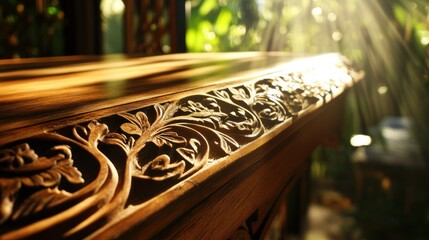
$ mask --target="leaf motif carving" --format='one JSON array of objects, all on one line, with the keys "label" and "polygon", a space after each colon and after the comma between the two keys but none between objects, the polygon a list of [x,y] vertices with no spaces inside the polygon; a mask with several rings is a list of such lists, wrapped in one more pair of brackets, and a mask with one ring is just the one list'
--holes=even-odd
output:
[{"label": "leaf motif carving", "polygon": [[213,110],[209,109],[199,102],[195,102],[191,100],[188,100],[186,105],[184,105],[180,106],[180,109],[185,112],[189,113],[188,116],[188,117],[195,118],[206,118],[210,117],[213,113]]},{"label": "leaf motif carving", "polygon": [[73,161],[71,158],[71,153],[69,147],[65,145],[60,145],[62,146],[57,146],[51,149],[51,152],[56,154],[50,158],[44,157],[39,158],[38,161],[43,162],[52,162],[51,167],[44,169],[33,169],[34,173],[29,176],[24,176],[20,178],[22,183],[23,184],[29,187],[38,187],[36,186],[50,187],[58,185],[63,175],[70,183],[80,184],[84,181],[80,172],[76,167],[73,167]]},{"label": "leaf motif carving", "polygon": [[131,123],[125,123],[120,126],[123,131],[129,134],[134,135],[139,135],[139,137],[143,133],[141,128],[135,124]]},{"label": "leaf motif carving", "polygon": [[214,94],[221,99],[226,100],[230,100],[230,97],[227,91],[223,90],[216,90],[212,92],[214,93]]},{"label": "leaf motif carving", "polygon": [[208,103],[207,105],[213,108],[208,108],[201,103],[192,101],[193,100],[188,100],[186,105],[180,106],[180,109],[186,113],[188,113],[185,118],[190,121],[194,121],[202,123],[210,123],[216,128],[224,119],[228,118],[228,115],[220,110],[220,108],[215,99],[210,97],[205,99]]},{"label": "leaf motif carving", "polygon": [[171,163],[171,160],[169,156],[165,154],[161,154],[163,155],[158,156],[143,167],[141,171],[144,175],[138,174],[133,175],[142,178],[146,178],[151,179],[156,181],[160,181],[172,178],[178,178],[184,173],[185,169],[185,161],[180,161],[175,163]]},{"label": "leaf motif carving", "polygon": [[183,147],[177,148],[176,151],[187,161],[191,164],[194,165],[196,161],[196,157],[197,155],[198,149],[201,144],[197,139],[192,138],[189,141],[190,146],[191,144],[191,148],[187,148]]},{"label": "leaf motif carving", "polygon": [[54,186],[58,184],[61,178],[61,175],[57,172],[52,172],[45,171],[47,172],[42,172],[26,177],[22,177],[21,180],[22,184],[28,187],[36,187],[41,186],[46,187],[50,187]]},{"label": "leaf motif carving", "polygon": [[[79,184],[84,182],[82,175],[78,169],[73,166],[72,154],[69,146],[65,145],[56,145],[46,152],[46,156],[39,157],[28,144],[22,144],[12,148],[0,151],[1,161],[10,165],[4,164],[0,165],[0,172],[7,172],[6,176],[0,176],[1,196],[0,202],[2,203],[0,214],[0,224],[10,218],[15,204],[15,197],[22,188],[39,190],[18,206],[17,211],[13,213],[13,220],[22,216],[26,216],[43,210],[44,208],[57,203],[61,195],[66,196],[65,192],[58,190],[63,177],[69,182],[75,184]],[[53,191],[51,188],[57,189]]]},{"label": "leaf motif carving", "polygon": [[108,144],[111,144],[119,146],[124,150],[124,152],[128,154],[133,147],[135,142],[134,138],[132,137],[127,138],[127,136],[123,134],[115,133],[108,133],[103,139],[102,141]]},{"label": "leaf motif carving", "polygon": [[141,112],[137,112],[136,115],[135,115],[138,121],[139,124],[140,122],[140,126],[143,131],[149,127],[150,127],[149,121],[147,115],[145,113]]},{"label": "leaf motif carving", "polygon": [[233,149],[236,150],[239,146],[239,144],[231,137],[223,133],[219,132],[218,131],[218,135],[220,142],[216,142],[226,154],[230,154],[233,150],[232,150],[231,146],[235,148]]},{"label": "leaf motif carving", "polygon": [[[245,145],[250,146],[255,139],[266,134],[271,138],[271,129],[278,126],[281,130],[300,116],[301,111],[316,103],[322,103],[346,87],[341,79],[327,77],[324,84],[317,82],[322,74],[309,70],[311,76],[305,77],[306,73],[290,74],[283,72],[276,76],[274,72],[259,79],[247,79],[229,81],[225,88],[196,94],[191,91],[178,95],[172,95],[167,99],[184,96],[167,102],[160,103],[112,116],[107,116],[100,118],[106,125],[93,120],[85,126],[76,125],[72,129],[72,137],[69,126],[30,140],[39,146],[36,150],[46,150],[48,145],[54,142],[63,141],[79,147],[78,156],[96,158],[100,164],[88,170],[99,169],[98,176],[92,175],[88,177],[92,182],[77,190],[73,185],[83,183],[82,173],[73,165],[72,152],[68,146],[62,145],[54,147],[50,152],[37,153],[26,144],[21,144],[9,149],[0,149],[0,224],[8,225],[0,231],[8,233],[9,227],[17,222],[26,228],[34,220],[51,216],[42,212],[46,210],[54,214],[64,210],[67,219],[59,224],[74,223],[82,217],[90,216],[71,231],[78,234],[90,232],[98,223],[113,218],[136,199],[127,199],[133,191],[144,185],[133,186],[140,181],[133,181],[132,177],[155,181],[169,180],[161,184],[149,183],[157,190],[144,192],[146,199],[184,178],[204,168],[205,164],[221,159]],[[76,214],[76,208],[70,209],[70,205],[91,194],[97,194],[94,199],[94,205],[86,205],[96,214]],[[98,148],[99,142],[116,145],[107,151],[105,146]],[[126,153],[117,154],[118,146]],[[61,189],[70,185],[70,192]],[[127,108],[137,106],[127,102]],[[109,132],[108,123],[111,128],[118,132]],[[238,85],[241,81],[249,84]],[[28,227],[30,234],[34,231]],[[42,139],[41,143],[34,141]]]},{"label": "leaf motif carving", "polygon": [[58,188],[50,189],[52,188],[49,188],[38,191],[25,200],[14,213],[11,218],[14,220],[34,214],[51,207],[56,205],[62,201],[66,198],[71,194],[63,190],[59,190]]},{"label": "leaf motif carving", "polygon": [[171,131],[166,131],[155,135],[153,138],[152,142],[158,146],[159,147],[163,146],[164,144],[169,146],[172,147],[173,145],[173,143],[180,144],[182,143],[186,143],[186,139],[184,137],[180,136],[175,132]]},{"label": "leaf motif carving", "polygon": [[66,159],[68,160],[61,161],[57,163],[56,167],[51,170],[57,172],[61,175],[66,178],[68,182],[75,184],[79,184],[84,182],[81,172],[75,167],[73,165],[73,160],[71,159]]},{"label": "leaf motif carving", "polygon": [[146,114],[142,112],[138,111],[135,115],[128,113],[123,113],[119,114],[119,116],[123,117],[129,121],[129,123],[125,123],[121,125],[121,129],[125,132],[132,135],[140,135],[150,127],[150,124]]},{"label": "leaf motif carving", "polygon": [[0,224],[1,224],[7,220],[8,220],[12,213],[15,201],[16,193],[20,190],[21,186],[21,182],[15,179],[0,179],[0,186],[1,190],[0,195]]},{"label": "leaf motif carving", "polygon": [[232,98],[236,100],[243,101],[247,103],[250,98],[250,97],[245,91],[243,88],[229,88],[232,94]]},{"label": "leaf motif carving", "polygon": [[179,147],[181,148],[177,148],[176,150],[183,158],[183,159],[192,164],[196,163],[195,162],[196,152],[192,149],[187,148],[183,147]]}]

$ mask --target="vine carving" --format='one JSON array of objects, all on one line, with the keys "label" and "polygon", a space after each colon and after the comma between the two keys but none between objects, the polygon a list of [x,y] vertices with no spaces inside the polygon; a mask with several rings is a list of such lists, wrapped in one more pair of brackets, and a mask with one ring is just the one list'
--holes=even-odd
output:
[{"label": "vine carving", "polygon": [[[32,230],[30,225],[57,217],[63,219],[57,224],[68,227],[63,236],[71,238],[88,227],[103,223],[120,211],[126,209],[131,187],[143,183],[150,183],[153,188],[162,183],[170,186],[193,174],[209,164],[233,153],[275,127],[298,118],[300,114],[313,106],[324,103],[347,87],[354,73],[347,65],[339,64],[328,71],[315,67],[298,73],[278,72],[261,78],[248,81],[244,84],[224,88],[152,105],[60,129],[4,146],[0,150],[0,186],[1,190],[0,227],[0,237],[11,238],[29,236],[36,233],[47,233],[49,226]],[[146,200],[156,196],[149,194]]]}]

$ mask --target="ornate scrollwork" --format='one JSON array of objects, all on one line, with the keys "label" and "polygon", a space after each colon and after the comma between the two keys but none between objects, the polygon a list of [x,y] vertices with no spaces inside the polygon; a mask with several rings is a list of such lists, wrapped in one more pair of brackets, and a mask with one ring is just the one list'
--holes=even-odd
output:
[{"label": "ornate scrollwork", "polygon": [[[312,106],[326,102],[334,93],[341,92],[347,85],[352,74],[347,66],[337,66],[327,74],[326,69],[312,68],[299,73],[280,72],[250,81],[243,85],[232,86],[153,105],[64,128],[27,140],[1,148],[0,153],[0,184],[1,190],[0,227],[0,237],[23,237],[48,230],[48,225],[39,223],[54,217],[61,219],[56,225],[66,227],[64,237],[85,236],[85,229],[107,221],[121,210],[126,209],[131,187],[142,182],[150,182],[154,188],[163,181],[163,187],[171,185],[193,174],[211,162],[216,161],[237,151],[240,147],[253,141],[273,128],[299,117],[299,114]],[[38,146],[37,154],[30,146]],[[145,194],[145,189],[141,189],[141,194]],[[30,225],[44,226],[35,228]],[[146,200],[156,195],[149,195]]]}]

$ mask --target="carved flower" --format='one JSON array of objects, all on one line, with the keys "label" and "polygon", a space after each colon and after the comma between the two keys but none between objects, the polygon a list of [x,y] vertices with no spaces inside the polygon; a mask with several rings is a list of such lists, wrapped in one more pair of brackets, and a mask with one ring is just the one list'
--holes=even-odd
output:
[{"label": "carved flower", "polygon": [[30,149],[29,145],[24,143],[14,147],[15,148],[8,149],[1,151],[0,152],[0,169],[9,170],[17,169],[23,166],[23,165],[35,162],[38,158],[37,154],[33,151],[35,150]]},{"label": "carved flower", "polygon": [[28,144],[24,143],[11,148],[0,151],[0,173],[4,173],[6,176],[11,177],[20,181],[25,185],[30,187],[39,186],[50,187],[59,184],[62,176],[72,183],[82,183],[81,173],[76,168],[72,166],[73,162],[71,158],[71,152],[68,146],[63,145],[54,147],[50,151],[51,157],[40,157],[30,148]]},{"label": "carved flower", "polygon": [[[39,207],[31,206],[31,203],[18,207],[18,213],[13,213],[16,196],[22,187],[33,188],[57,188],[60,184],[62,178],[66,178],[68,182],[76,184],[84,182],[80,172],[76,167],[73,167],[73,161],[71,158],[71,151],[69,147],[65,145],[55,146],[48,151],[47,156],[39,157],[30,147],[26,142],[8,149],[0,150],[0,186],[1,190],[0,199],[1,206],[0,211],[0,223],[4,222],[13,214],[15,219],[24,214],[28,215],[35,212],[41,211],[44,207],[48,207],[56,203],[51,201],[48,206]],[[36,193],[45,190],[38,190],[34,195],[41,197],[49,197],[46,195]],[[64,190],[64,196],[68,194]],[[56,197],[59,201],[62,197]],[[23,210],[30,207],[30,209]]]}]

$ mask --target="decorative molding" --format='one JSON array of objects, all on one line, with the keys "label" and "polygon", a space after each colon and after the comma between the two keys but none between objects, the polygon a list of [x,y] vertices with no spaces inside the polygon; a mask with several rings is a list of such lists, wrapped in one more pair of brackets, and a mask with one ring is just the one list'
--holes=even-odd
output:
[{"label": "decorative molding", "polygon": [[349,86],[356,73],[343,61],[329,67],[323,66],[311,66],[299,72],[279,71],[269,75],[250,80],[243,84],[192,95],[173,101],[158,103],[128,112],[120,113],[80,124],[63,128],[9,144],[0,148],[0,185],[1,189],[0,230],[0,238],[19,238],[33,236],[58,237],[58,231],[64,234],[60,237],[81,237],[89,234],[88,229],[103,225],[128,207],[132,187],[150,186],[150,189],[138,188],[139,194],[146,199],[154,198],[160,191],[179,182],[215,162],[239,150],[241,146],[248,144],[264,134],[269,134],[273,128],[290,123],[315,107],[322,105]]}]

